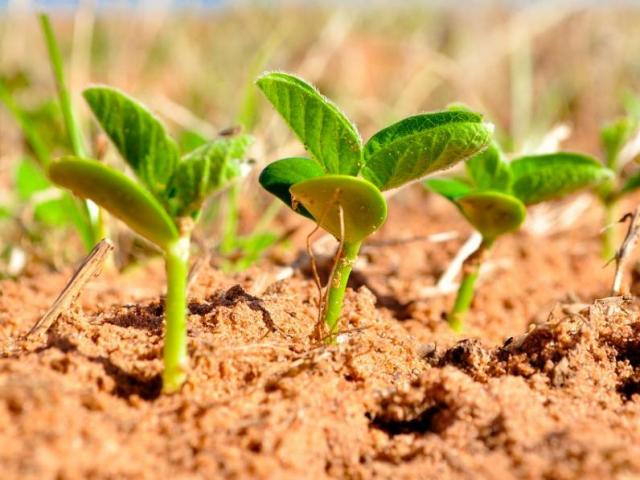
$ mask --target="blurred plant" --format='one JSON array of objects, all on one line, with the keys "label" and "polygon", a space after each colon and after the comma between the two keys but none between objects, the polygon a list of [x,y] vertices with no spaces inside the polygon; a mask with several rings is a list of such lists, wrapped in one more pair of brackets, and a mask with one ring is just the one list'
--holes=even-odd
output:
[{"label": "blurred plant", "polygon": [[55,183],[70,190],[79,197],[90,199],[124,222],[134,231],[159,247],[165,255],[167,282],[165,306],[166,326],[164,353],[163,391],[169,393],[177,391],[186,380],[188,367],[186,332],[186,300],[188,264],[192,230],[199,219],[202,205],[206,198],[228,185],[241,174],[242,159],[251,140],[245,135],[229,138],[223,138],[203,145],[181,157],[176,143],[167,133],[162,125],[144,106],[117,90],[106,87],[92,87],[84,91],[84,96],[99,123],[138,178],[138,183],[124,174],[97,161],[76,157],[65,157],[51,164],[48,174]]},{"label": "blurred plant", "polygon": [[481,266],[495,242],[500,236],[517,230],[525,220],[527,206],[563,197],[584,188],[595,185],[612,178],[612,172],[603,166],[595,159],[581,154],[564,152],[522,156],[508,163],[499,146],[494,142],[490,147],[466,162],[467,179],[441,178],[426,180],[425,184],[427,188],[451,201],[465,218],[482,236],[480,247],[465,260],[462,270],[462,278],[453,307],[448,316],[448,321],[452,329],[458,332],[462,330],[463,322],[473,300],[475,285]]},{"label": "blurred plant", "polygon": [[[225,271],[241,271],[247,268],[257,261],[263,254],[267,250],[280,240],[281,236],[268,230],[280,209],[280,203],[276,201],[272,202],[263,212],[257,225],[250,231],[243,235],[239,235],[241,190],[242,184],[236,183],[230,187],[225,197],[225,206],[222,236],[220,247],[220,252],[225,259],[222,266]],[[272,34],[254,56],[253,61],[249,63],[248,70],[238,113],[236,119],[238,124],[247,132],[253,131],[259,118],[258,97],[254,84],[254,80],[266,65],[280,40],[280,33]]]},{"label": "blurred plant", "polygon": [[261,173],[260,184],[297,213],[311,219],[340,242],[333,269],[321,302],[321,316],[329,330],[328,341],[335,343],[347,282],[363,241],[382,226],[387,217],[387,204],[382,192],[405,185],[475,154],[488,145],[490,134],[480,115],[466,111],[447,111],[417,115],[400,121],[376,133],[364,146],[356,128],[340,110],[313,87],[297,77],[283,73],[268,73],[257,79],[257,85],[305,146],[310,158],[303,157],[285,158],[269,164]]},{"label": "blurred plant", "polygon": [[628,155],[624,159],[622,154],[629,142],[633,140],[638,130],[638,119],[631,114],[608,123],[601,129],[600,138],[604,165],[614,172],[614,176],[600,186],[596,191],[598,197],[604,208],[604,225],[602,235],[602,257],[606,260],[612,259],[618,244],[616,236],[616,225],[618,218],[617,207],[620,199],[640,188],[640,170],[630,172],[626,167],[633,159],[633,155]]},{"label": "blurred plant", "polygon": [[[43,14],[40,19],[58,92],[58,103],[47,100],[34,110],[30,111],[20,106],[12,92],[12,88],[19,88],[29,81],[25,78],[18,83],[0,80],[0,100],[18,124],[26,141],[33,153],[35,162],[31,159],[24,159],[19,163],[15,173],[16,197],[8,209],[12,217],[18,217],[25,204],[33,211],[33,219],[50,227],[74,226],[88,252],[106,233],[103,219],[98,209],[89,202],[79,202],[67,193],[59,191],[49,182],[43,172],[49,166],[53,152],[59,149],[69,149],[78,156],[85,156],[84,142],[66,83],[61,53],[51,26],[48,16]],[[61,141],[62,137],[57,127],[61,118],[69,141]]]}]

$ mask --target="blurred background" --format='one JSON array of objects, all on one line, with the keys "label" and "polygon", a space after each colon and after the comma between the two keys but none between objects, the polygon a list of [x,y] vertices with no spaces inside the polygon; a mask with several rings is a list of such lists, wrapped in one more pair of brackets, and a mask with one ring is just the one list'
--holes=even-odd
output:
[{"label": "blurred background", "polygon": [[[260,2],[208,1],[53,1],[0,0],[0,75],[5,91],[39,130],[53,157],[69,148],[55,94],[55,83],[36,13],[49,12],[61,49],[70,90],[83,128],[95,151],[100,150],[100,139],[81,98],[81,90],[90,83],[108,83],[136,96],[158,114],[186,151],[230,126],[241,125],[258,139],[252,154],[259,165],[290,153],[300,153],[300,146],[254,89],[253,80],[262,70],[287,70],[314,83],[355,121],[365,138],[390,122],[421,111],[440,109],[452,102],[464,102],[495,124],[498,136],[510,152],[532,149],[549,132],[561,125],[562,146],[599,155],[599,130],[603,123],[626,113],[640,114],[640,2],[564,2],[504,1],[414,2],[392,1],[360,2],[264,1]],[[0,105],[0,209],[15,210],[18,164],[33,153],[8,109]],[[0,251],[8,264],[7,247],[44,238],[22,208],[0,233]],[[241,196],[251,208],[244,208],[240,230],[259,221],[256,215],[268,207],[268,200],[256,191],[256,182],[246,182]],[[18,195],[25,203],[34,188],[27,185]]]}]

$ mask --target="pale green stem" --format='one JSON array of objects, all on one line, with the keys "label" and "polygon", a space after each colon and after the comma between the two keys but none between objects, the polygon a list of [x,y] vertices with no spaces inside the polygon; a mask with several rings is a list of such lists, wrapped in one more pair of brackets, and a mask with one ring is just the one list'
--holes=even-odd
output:
[{"label": "pale green stem", "polygon": [[80,157],[86,157],[86,151],[81,130],[74,111],[70,92],[66,84],[62,56],[54,33],[49,18],[46,14],[40,14],[40,20],[49,54],[61,107],[65,126],[74,154]]},{"label": "pale green stem", "polygon": [[188,265],[190,242],[190,236],[183,236],[165,250],[165,255],[167,290],[165,302],[165,317],[166,325],[165,329],[164,346],[163,392],[170,393],[178,391],[187,378],[188,365],[187,344],[187,295]]},{"label": "pale green stem", "polygon": [[328,342],[333,344],[336,340],[336,335],[339,328],[339,322],[342,310],[343,302],[344,297],[348,280],[354,264],[357,259],[361,244],[362,243],[344,243],[340,257],[337,261],[332,277],[329,280],[327,296],[327,300],[324,309],[324,320],[329,330]]},{"label": "pale green stem", "polygon": [[226,208],[223,226],[222,239],[220,247],[220,252],[224,255],[230,255],[236,246],[238,221],[239,217],[239,192],[240,187],[238,183],[235,183],[229,188],[226,199]]},{"label": "pale green stem", "polygon": [[[64,65],[61,52],[50,22],[48,15],[41,13],[40,18],[41,26],[45,39],[53,72],[65,127],[74,155],[82,158],[86,157],[86,149],[81,129],[73,105],[71,94],[66,83],[64,71]],[[108,236],[104,212],[93,202],[85,200],[86,212],[90,220],[95,243]]]},{"label": "pale green stem", "polygon": [[484,238],[478,249],[465,260],[462,267],[463,276],[461,281],[453,307],[448,316],[448,322],[453,331],[458,333],[462,332],[464,321],[473,300],[475,291],[475,286],[482,263],[493,242]]}]

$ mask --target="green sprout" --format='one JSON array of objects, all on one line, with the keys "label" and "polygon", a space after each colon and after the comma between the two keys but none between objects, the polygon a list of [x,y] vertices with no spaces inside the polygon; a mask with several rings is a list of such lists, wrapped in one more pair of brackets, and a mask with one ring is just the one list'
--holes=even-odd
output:
[{"label": "green sprout", "polygon": [[598,197],[604,208],[604,228],[602,234],[602,255],[605,260],[610,260],[614,256],[617,243],[615,227],[612,225],[617,222],[617,207],[621,198],[640,188],[640,171],[636,171],[628,175],[625,169],[625,164],[621,158],[621,152],[637,131],[637,120],[630,115],[618,119],[609,123],[602,128],[600,137],[603,154],[603,162],[606,167],[614,172],[614,176],[600,185],[596,192]]},{"label": "green sprout", "polygon": [[595,159],[581,154],[565,152],[523,156],[508,162],[497,144],[493,142],[490,147],[466,162],[468,179],[442,178],[425,180],[427,188],[451,201],[465,218],[483,236],[479,248],[465,260],[462,270],[462,278],[453,307],[448,316],[448,322],[454,331],[460,332],[473,299],[475,285],[481,265],[498,237],[519,229],[525,219],[527,206],[566,196],[581,189],[599,184],[611,178],[612,172],[603,166]]},{"label": "green sprout", "polygon": [[322,318],[329,331],[327,342],[335,342],[339,327],[339,323],[347,282],[363,241],[382,226],[387,217],[387,204],[382,192],[416,181],[429,174],[448,167],[481,151],[490,143],[490,129],[483,123],[480,115],[467,111],[446,111],[416,115],[397,122],[375,134],[364,145],[356,128],[338,108],[313,87],[297,77],[283,73],[267,73],[257,80],[258,86],[304,145],[309,157],[295,157],[278,160],[268,165],[259,176],[261,185],[297,213],[312,220],[340,242],[335,264],[321,309]]},{"label": "green sprout", "polygon": [[[19,200],[35,203],[34,194],[52,188],[43,173],[51,163],[52,151],[60,144],[59,135],[47,135],[47,131],[55,131],[52,127],[52,118],[60,113],[64,124],[67,142],[64,146],[72,151],[75,156],[86,157],[85,143],[64,74],[64,65],[60,49],[48,16],[42,13],[39,18],[42,32],[44,37],[57,91],[58,106],[52,103],[45,103],[39,111],[32,112],[23,108],[15,98],[8,82],[0,80],[0,101],[14,118],[32,152],[36,163],[26,160],[22,161],[16,173],[16,182],[20,191],[20,184],[28,187],[29,199],[20,192]],[[68,195],[63,195],[59,197],[35,204],[35,218],[49,226],[73,225],[81,238],[87,251],[91,250],[96,243],[107,235],[103,215],[91,202],[78,202]],[[44,121],[38,121],[43,114],[47,115]],[[41,127],[40,123],[46,124],[46,131]]]},{"label": "green sprout", "polygon": [[64,157],[52,163],[49,169],[49,177],[57,184],[72,191],[78,197],[90,199],[124,222],[134,231],[159,247],[165,255],[167,286],[165,305],[166,328],[164,350],[163,390],[168,393],[177,391],[186,380],[188,367],[186,332],[186,313],[188,265],[192,230],[198,220],[203,203],[207,197],[228,185],[241,174],[244,156],[251,139],[246,135],[215,140],[181,156],[174,140],[168,135],[163,126],[144,106],[117,90],[106,87],[92,87],[84,91],[84,96],[99,123],[137,177],[138,183],[121,172],[94,160],[76,157]]}]

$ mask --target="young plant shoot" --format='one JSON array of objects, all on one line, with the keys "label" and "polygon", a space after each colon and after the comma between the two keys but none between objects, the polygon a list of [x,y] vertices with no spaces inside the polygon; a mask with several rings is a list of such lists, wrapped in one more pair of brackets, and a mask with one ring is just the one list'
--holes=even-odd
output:
[{"label": "young plant shoot", "polygon": [[86,89],[83,95],[99,123],[137,177],[137,181],[114,169],[95,160],[76,157],[64,157],[52,163],[49,169],[49,177],[57,184],[72,191],[76,195],[93,201],[127,224],[134,231],[159,247],[165,255],[167,286],[165,305],[166,328],[164,346],[163,391],[169,393],[177,391],[186,379],[188,367],[186,328],[186,313],[188,264],[191,234],[204,201],[208,196],[230,184],[240,173],[246,149],[251,139],[243,135],[231,138],[223,138],[201,146],[181,157],[175,141],[168,135],[163,126],[144,106],[117,90],[105,86]]},{"label": "young plant shoot", "polygon": [[484,124],[480,115],[467,111],[446,111],[416,115],[397,122],[375,134],[364,145],[356,128],[338,108],[313,87],[297,77],[283,73],[268,73],[257,79],[257,85],[305,146],[308,156],[281,159],[270,164],[261,172],[260,183],[265,189],[280,199],[295,212],[312,220],[340,242],[335,265],[322,304],[322,317],[329,331],[326,341],[334,343],[339,329],[339,320],[348,279],[363,241],[383,224],[387,215],[387,205],[382,193],[420,179],[429,174],[448,167],[481,151],[490,141],[490,129]]},{"label": "young plant shoot", "polygon": [[[0,101],[17,122],[25,139],[32,151],[35,163],[26,159],[20,164],[16,173],[16,183],[19,191],[20,203],[30,203],[34,208],[34,219],[50,227],[73,225],[83,242],[88,252],[103,238],[107,236],[104,220],[98,208],[90,202],[81,202],[67,194],[61,195],[43,202],[37,201],[38,193],[52,188],[46,177],[46,171],[50,163],[53,151],[60,147],[68,149],[76,156],[85,156],[85,143],[65,77],[62,54],[48,15],[42,13],[39,18],[57,91],[57,102],[49,102],[41,104],[40,111],[31,111],[23,108],[16,99],[8,86],[0,79]],[[62,117],[66,137],[52,127],[59,113]],[[30,194],[25,197],[24,192]]]},{"label": "young plant shoot", "polygon": [[427,188],[450,200],[467,220],[483,237],[479,248],[464,261],[462,272],[462,278],[454,305],[448,317],[451,328],[459,333],[462,329],[463,322],[473,300],[475,285],[481,265],[498,237],[518,229],[525,220],[527,206],[562,197],[584,188],[596,185],[611,178],[612,173],[595,159],[581,154],[564,152],[519,157],[508,163],[497,144],[493,143],[489,148],[466,162],[468,180],[449,178],[430,179],[425,182]]},{"label": "young plant shoot", "polygon": [[624,168],[630,159],[622,159],[621,154],[624,148],[637,132],[637,123],[633,117],[627,115],[604,126],[601,131],[601,144],[603,155],[603,164],[614,173],[614,177],[601,184],[597,190],[598,196],[604,208],[604,226],[602,234],[602,258],[608,261],[613,258],[617,244],[615,223],[618,221],[617,204],[622,197],[640,188],[640,170],[627,175]]}]

